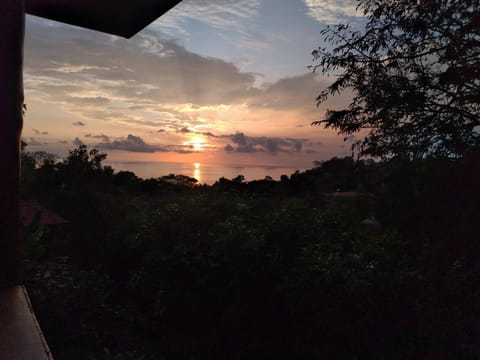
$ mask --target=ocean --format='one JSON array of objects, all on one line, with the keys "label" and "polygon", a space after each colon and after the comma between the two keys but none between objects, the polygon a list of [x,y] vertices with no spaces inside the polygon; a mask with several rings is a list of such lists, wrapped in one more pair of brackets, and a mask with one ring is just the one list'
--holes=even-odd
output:
[{"label": "ocean", "polygon": [[156,178],[170,174],[183,175],[195,178],[202,184],[212,185],[221,177],[232,179],[239,175],[243,175],[246,181],[259,180],[269,176],[275,180],[279,180],[282,174],[289,176],[297,170],[302,171],[307,168],[299,168],[275,166],[239,166],[217,165],[194,163],[146,162],[125,162],[105,161],[104,164],[112,166],[115,171],[130,171],[136,174],[137,176],[145,179],[150,178]]}]

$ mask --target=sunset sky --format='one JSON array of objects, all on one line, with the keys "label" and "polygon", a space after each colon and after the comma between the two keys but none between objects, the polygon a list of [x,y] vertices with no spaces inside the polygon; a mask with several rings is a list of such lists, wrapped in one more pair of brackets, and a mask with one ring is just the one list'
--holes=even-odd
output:
[{"label": "sunset sky", "polygon": [[310,126],[311,121],[323,119],[325,109],[341,106],[348,100],[345,96],[334,98],[317,109],[314,98],[332,79],[313,76],[307,66],[312,64],[311,52],[320,44],[320,31],[326,24],[339,23],[361,24],[361,20],[350,0],[185,0],[130,40],[27,16],[25,55],[25,87],[27,110],[23,135],[30,151],[42,150],[64,155],[80,143],[106,151],[112,161],[196,162],[217,164],[271,165],[309,167],[313,161],[350,154],[351,137],[345,141],[333,131]]}]

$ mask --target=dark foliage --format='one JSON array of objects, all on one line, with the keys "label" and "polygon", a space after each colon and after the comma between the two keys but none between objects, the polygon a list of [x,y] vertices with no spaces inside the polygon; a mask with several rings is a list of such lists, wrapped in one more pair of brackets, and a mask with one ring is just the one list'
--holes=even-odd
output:
[{"label": "dark foliage", "polygon": [[480,233],[476,222],[480,216],[478,183],[480,179],[479,154],[473,152],[461,159],[444,158],[407,162],[399,159],[381,163],[333,158],[308,171],[283,177],[281,181],[266,180],[247,182],[243,178],[221,179],[213,186],[198,186],[187,177],[171,175],[156,179],[143,180],[128,172],[116,172],[101,165],[104,155],[79,147],[63,162],[44,162],[31,169],[23,192],[42,200],[70,221],[57,239],[54,232],[31,225],[25,229],[29,274],[28,284],[41,325],[57,359],[182,359],[313,358],[357,359],[452,358],[473,359],[479,357],[480,289],[477,282],[480,275]]},{"label": "dark foliage", "polygon": [[410,159],[418,159],[427,156],[461,156],[480,145],[480,2],[476,0],[450,0],[432,1],[393,0],[385,1],[361,0],[357,4],[367,17],[367,22],[363,31],[353,31],[348,25],[329,27],[322,31],[324,41],[330,45],[314,50],[313,57],[319,62],[313,67],[314,71],[339,75],[333,83],[317,97],[318,104],[347,89],[353,90],[353,98],[347,109],[327,111],[325,120],[313,122],[337,129],[341,134],[350,135],[358,132],[366,137],[355,144],[361,154],[383,157],[399,156]]}]

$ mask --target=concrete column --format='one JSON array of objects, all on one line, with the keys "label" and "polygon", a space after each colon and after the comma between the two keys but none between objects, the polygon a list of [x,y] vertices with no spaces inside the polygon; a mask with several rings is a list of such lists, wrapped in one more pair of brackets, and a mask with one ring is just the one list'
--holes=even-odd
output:
[{"label": "concrete column", "polygon": [[23,64],[23,49],[25,14],[24,9],[24,0],[0,0],[0,287],[12,286],[19,282],[20,259],[21,242],[20,238],[19,217],[20,177],[20,139],[23,122],[23,114],[22,109],[24,100],[22,68]]}]

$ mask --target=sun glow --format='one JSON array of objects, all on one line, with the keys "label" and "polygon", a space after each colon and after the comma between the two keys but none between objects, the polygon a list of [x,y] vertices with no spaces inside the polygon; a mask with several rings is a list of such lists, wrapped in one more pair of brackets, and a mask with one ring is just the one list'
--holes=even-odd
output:
[{"label": "sun glow", "polygon": [[191,148],[192,150],[197,151],[201,151],[206,147],[209,145],[201,138],[199,137],[194,137],[187,141],[183,144]]}]

